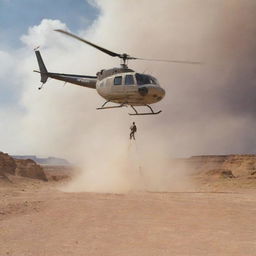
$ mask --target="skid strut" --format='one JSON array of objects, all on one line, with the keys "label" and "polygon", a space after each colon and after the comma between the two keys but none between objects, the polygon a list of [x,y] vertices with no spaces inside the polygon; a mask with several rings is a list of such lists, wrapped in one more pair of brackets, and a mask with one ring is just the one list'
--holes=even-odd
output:
[{"label": "skid strut", "polygon": [[145,113],[139,113],[132,104],[131,106],[132,108],[135,112],[136,113],[129,113],[129,115],[154,115],[158,114],[162,112],[161,110],[157,112],[154,112],[152,108],[148,105],[144,105],[149,108],[151,112]]},{"label": "skid strut", "polygon": [[121,108],[125,106],[127,105],[124,103],[117,106],[113,106],[105,107],[106,104],[110,102],[111,101],[107,101],[99,108],[96,109],[99,110],[108,109],[117,108]]}]

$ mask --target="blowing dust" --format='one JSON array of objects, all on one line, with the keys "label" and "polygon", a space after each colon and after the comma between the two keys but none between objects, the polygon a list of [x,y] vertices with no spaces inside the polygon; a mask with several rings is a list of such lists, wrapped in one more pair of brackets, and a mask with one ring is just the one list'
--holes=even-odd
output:
[{"label": "blowing dust", "polygon": [[115,150],[111,150],[107,155],[105,151],[98,152],[99,155],[87,159],[86,163],[81,168],[81,172],[67,185],[61,189],[67,192],[89,192],[112,193],[121,193],[145,191],[152,192],[159,192],[182,191],[191,190],[193,186],[186,173],[186,169],[180,166],[176,166],[167,158],[163,158],[164,155],[159,152],[151,152],[150,150],[143,152],[136,141],[130,141]]}]

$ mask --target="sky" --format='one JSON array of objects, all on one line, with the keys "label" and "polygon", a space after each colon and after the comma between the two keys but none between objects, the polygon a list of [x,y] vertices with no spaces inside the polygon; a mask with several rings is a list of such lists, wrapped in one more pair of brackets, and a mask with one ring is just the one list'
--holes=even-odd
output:
[{"label": "sky", "polygon": [[41,0],[32,1],[34,0],[0,0],[0,11],[1,45],[7,47],[19,47],[21,43],[20,38],[27,31],[30,26],[38,24],[44,19],[56,19],[65,21],[71,30],[76,31],[80,29],[84,29],[90,25],[96,19],[99,14],[98,9],[89,4],[85,1],[81,0],[57,0],[52,2]]},{"label": "sky", "polygon": [[[252,0],[165,0],[161,1],[147,0],[89,0],[58,0],[53,3],[48,0],[0,0],[0,132],[1,150],[13,154],[37,154],[43,156],[53,155],[75,160],[95,159],[96,154],[109,159],[126,148],[130,124],[135,120],[138,127],[137,141],[139,148],[148,159],[156,156],[167,157],[183,157],[205,154],[248,154],[255,153],[256,107],[255,87],[256,83],[256,2]],[[154,109],[163,111],[159,116],[130,118],[128,109],[101,111],[95,111],[104,101],[95,91],[51,80],[45,86],[43,90],[38,91],[40,78],[33,70],[38,68],[32,48],[39,46],[48,70],[55,72],[94,75],[101,69],[119,65],[119,60],[113,59],[93,48],[54,32],[58,28],[69,30],[108,49],[121,53],[126,52],[134,56],[149,58],[190,60],[203,62],[201,66],[145,62],[129,62],[130,68],[156,76],[166,91],[166,97],[160,103],[153,105]]]}]

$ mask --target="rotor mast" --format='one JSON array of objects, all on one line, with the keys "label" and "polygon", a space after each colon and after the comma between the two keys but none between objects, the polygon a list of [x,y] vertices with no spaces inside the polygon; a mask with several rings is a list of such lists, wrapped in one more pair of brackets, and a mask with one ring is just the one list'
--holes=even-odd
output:
[{"label": "rotor mast", "polygon": [[120,65],[121,65],[122,68],[127,69],[128,67],[128,61],[131,57],[127,54],[125,53],[120,55],[121,60],[122,60]]}]

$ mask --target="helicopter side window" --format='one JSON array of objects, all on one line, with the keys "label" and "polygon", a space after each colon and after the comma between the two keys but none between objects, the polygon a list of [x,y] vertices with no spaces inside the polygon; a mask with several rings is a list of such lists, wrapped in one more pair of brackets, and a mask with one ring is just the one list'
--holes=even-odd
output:
[{"label": "helicopter side window", "polygon": [[114,85],[121,85],[122,83],[122,76],[118,76],[114,78]]},{"label": "helicopter side window", "polygon": [[133,75],[126,75],[125,78],[125,85],[134,85],[134,80]]}]

